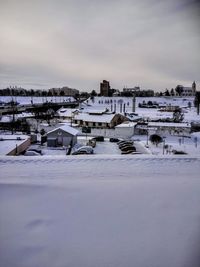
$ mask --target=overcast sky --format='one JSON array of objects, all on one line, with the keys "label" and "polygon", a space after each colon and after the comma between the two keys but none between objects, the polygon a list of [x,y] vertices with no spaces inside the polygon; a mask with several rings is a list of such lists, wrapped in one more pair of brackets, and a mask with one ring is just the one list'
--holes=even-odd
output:
[{"label": "overcast sky", "polygon": [[35,88],[42,89],[54,87],[67,86],[79,89],[83,91],[99,90],[99,84],[101,80],[106,79],[110,81],[111,87],[121,89],[125,86],[130,87],[139,86],[143,89],[151,88],[158,91],[174,87],[179,83],[189,87],[195,79],[200,90],[200,1],[185,0],[69,0],[0,0],[0,88],[16,85],[26,88]]}]

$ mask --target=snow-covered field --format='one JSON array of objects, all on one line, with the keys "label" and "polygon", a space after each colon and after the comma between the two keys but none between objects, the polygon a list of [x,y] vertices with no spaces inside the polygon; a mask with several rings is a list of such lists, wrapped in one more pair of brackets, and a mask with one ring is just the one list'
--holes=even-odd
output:
[{"label": "snow-covered field", "polygon": [[200,267],[199,253],[200,249],[200,158],[175,156],[173,157],[104,155],[88,156],[81,156],[61,157],[0,157],[0,266],[5,267],[74,267],[80,266],[89,267],[122,267],[131,267],[135,266],[144,267]]},{"label": "snow-covered field", "polygon": [[[178,106],[184,109],[184,122],[200,121],[200,116],[197,116],[196,108],[194,108],[194,97],[184,97],[186,98],[178,97],[136,97],[135,112],[140,116],[146,118],[153,119],[157,119],[172,118],[174,112],[162,112],[155,108],[139,108],[138,105],[144,101],[147,103],[149,101],[155,102],[160,105],[167,106]],[[92,100],[84,101],[90,106],[84,106],[85,110],[96,109],[104,109],[106,108],[113,111],[116,106],[116,112],[123,112],[123,108],[125,104],[125,112],[132,112],[133,100],[131,97],[96,97]],[[191,108],[188,108],[189,103],[191,104]]]}]

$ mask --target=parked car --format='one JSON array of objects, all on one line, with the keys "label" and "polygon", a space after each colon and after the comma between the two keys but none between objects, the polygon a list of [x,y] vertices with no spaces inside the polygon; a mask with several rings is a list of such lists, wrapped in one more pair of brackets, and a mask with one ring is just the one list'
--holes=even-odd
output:
[{"label": "parked car", "polygon": [[93,154],[94,152],[92,147],[90,146],[82,146],[76,149],[76,150],[72,152],[72,155],[85,154]]},{"label": "parked car", "polygon": [[124,144],[119,147],[121,150],[126,147],[133,147],[133,144]]},{"label": "parked car", "polygon": [[126,140],[121,140],[117,142],[118,145],[122,144],[128,141]]},{"label": "parked car", "polygon": [[173,152],[172,150],[173,154],[181,154],[179,155],[183,154],[181,155],[186,154],[188,154],[186,152],[179,150],[173,150]]},{"label": "parked car", "polygon": [[118,146],[120,146],[124,144],[133,144],[133,141],[131,140],[124,140],[117,142]]},{"label": "parked car", "polygon": [[104,136],[98,136],[93,138],[92,139],[92,140],[101,141],[101,142],[104,141]]},{"label": "parked car", "polygon": [[112,142],[119,142],[119,139],[117,138],[110,138],[109,141]]},{"label": "parked car", "polygon": [[34,148],[30,148],[26,151],[34,151],[40,154],[41,155],[42,155],[42,151],[43,150]]},{"label": "parked car", "polygon": [[71,154],[74,155],[79,155],[88,154],[86,155],[91,154],[93,153],[88,153],[88,151],[86,150],[78,150],[80,151],[75,151]]},{"label": "parked car", "polygon": [[24,154],[24,156],[41,156],[41,154],[36,152],[37,151],[26,151]]},{"label": "parked car", "polygon": [[135,151],[131,149],[129,150],[120,152],[122,153],[120,154],[131,154]]},{"label": "parked car", "polygon": [[126,146],[122,148],[121,151],[125,151],[132,150],[133,152],[137,150],[136,149],[134,146]]},{"label": "parked car", "polygon": [[126,146],[133,146],[133,142],[125,142],[127,143],[120,144],[119,147],[121,149]]}]

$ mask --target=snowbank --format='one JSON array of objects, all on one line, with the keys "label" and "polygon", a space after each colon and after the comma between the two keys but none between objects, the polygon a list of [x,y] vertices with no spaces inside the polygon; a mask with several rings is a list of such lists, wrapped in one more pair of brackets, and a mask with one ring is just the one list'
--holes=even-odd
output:
[{"label": "snowbank", "polygon": [[152,266],[200,267],[199,251],[200,247],[199,238],[200,211],[199,207],[200,199],[200,158],[180,157],[126,156],[107,156],[103,155],[91,157],[84,156],[58,157],[11,158],[7,157],[0,157],[0,166],[1,170],[0,181],[0,238],[1,242],[0,257],[0,265],[6,267],[33,267],[37,266],[50,267],[78,266],[91,267],[103,266],[116,267],[123,266],[127,267],[137,266],[141,267]]}]

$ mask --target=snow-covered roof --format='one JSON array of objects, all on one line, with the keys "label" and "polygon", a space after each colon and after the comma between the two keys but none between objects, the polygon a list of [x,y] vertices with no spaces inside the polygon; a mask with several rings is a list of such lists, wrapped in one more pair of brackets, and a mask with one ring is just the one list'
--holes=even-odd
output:
[{"label": "snow-covered roof", "polygon": [[80,132],[78,130],[70,126],[65,124],[65,125],[58,127],[48,132],[47,135],[58,130],[59,130],[59,129],[71,134],[72,135],[76,135]]},{"label": "snow-covered roof", "polygon": [[105,111],[106,113],[106,108],[102,108],[104,109],[87,109],[87,111],[86,112],[90,114],[99,114],[100,115],[104,113]]},{"label": "snow-covered roof", "polygon": [[0,155],[6,155],[14,149],[15,149],[17,144],[17,146],[21,144],[26,140],[30,137],[26,135],[13,135],[9,134],[11,135],[0,135]]},{"label": "snow-covered roof", "polygon": [[1,117],[0,122],[11,122],[13,120],[13,116],[11,115],[5,115]]},{"label": "snow-covered roof", "polygon": [[137,121],[141,119],[142,117],[137,115],[127,114],[126,113],[126,117],[131,121]]},{"label": "snow-covered roof", "polygon": [[82,114],[75,115],[74,119],[76,120],[80,120],[90,122],[95,122],[110,123],[116,114],[110,114],[94,115],[90,115],[86,113],[80,113]]},{"label": "snow-covered roof", "polygon": [[130,128],[131,126],[131,128],[136,126],[137,124],[137,122],[132,122],[126,121],[114,127],[117,128]]},{"label": "snow-covered roof", "polygon": [[185,128],[189,128],[192,126],[188,123],[176,123],[160,122],[150,122],[149,121],[148,126],[152,127],[150,126],[155,127],[170,127]]},{"label": "snow-covered roof", "polygon": [[68,117],[72,117],[73,116],[73,112],[77,111],[77,109],[63,108],[64,107],[60,108],[57,112],[59,115],[59,116],[63,117],[61,116]]},{"label": "snow-covered roof", "polygon": [[30,113],[26,112],[24,112],[20,114],[17,114],[17,118],[23,118],[30,117],[34,117],[35,115],[34,114],[29,112]]}]

